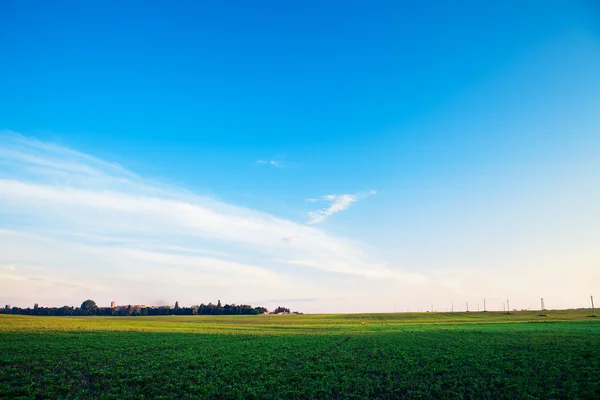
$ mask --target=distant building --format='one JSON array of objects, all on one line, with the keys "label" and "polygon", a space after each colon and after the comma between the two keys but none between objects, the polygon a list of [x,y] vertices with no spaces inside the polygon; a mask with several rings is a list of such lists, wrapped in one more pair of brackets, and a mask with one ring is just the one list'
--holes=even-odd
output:
[{"label": "distant building", "polygon": [[111,308],[116,308],[117,305],[115,301],[111,301]]}]

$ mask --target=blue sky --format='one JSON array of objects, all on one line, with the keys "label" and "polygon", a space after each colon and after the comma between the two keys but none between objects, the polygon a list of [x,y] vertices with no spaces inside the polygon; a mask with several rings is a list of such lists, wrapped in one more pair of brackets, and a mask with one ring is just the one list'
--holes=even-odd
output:
[{"label": "blue sky", "polygon": [[[6,237],[0,263],[12,289],[2,287],[0,301],[26,305],[34,302],[78,304],[91,295],[99,302],[174,302],[185,304],[213,301],[265,303],[269,307],[281,302],[304,311],[387,311],[422,308],[489,297],[498,308],[507,295],[517,307],[530,307],[543,295],[556,306],[579,306],[598,286],[600,223],[600,7],[594,1],[481,3],[323,2],[230,2],[224,4],[133,2],[124,5],[63,2],[29,4],[7,0],[0,5],[0,127],[3,131],[0,153],[1,202],[0,229]],[[187,274],[214,279],[183,287],[179,276]],[[252,285],[230,278],[232,273],[261,278]],[[522,285],[512,284],[516,273],[522,276]],[[204,264],[222,266],[208,272]]]}]

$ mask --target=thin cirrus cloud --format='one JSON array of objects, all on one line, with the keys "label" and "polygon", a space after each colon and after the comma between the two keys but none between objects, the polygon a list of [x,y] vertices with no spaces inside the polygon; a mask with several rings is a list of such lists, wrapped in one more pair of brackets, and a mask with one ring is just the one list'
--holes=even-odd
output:
[{"label": "thin cirrus cloud", "polygon": [[[6,132],[0,132],[0,303],[28,307],[35,302],[46,305],[76,305],[90,297],[103,306],[114,300],[121,304],[156,304],[157,299],[168,303],[193,304],[212,301],[245,303],[273,308],[282,304],[272,303],[299,299],[293,308],[305,312],[347,312],[392,311],[396,305],[414,308],[435,303],[437,307],[449,306],[451,300],[477,302],[484,297],[499,310],[507,297],[518,307],[528,307],[531,296],[544,295],[557,307],[572,306],[572,299],[583,299],[591,294],[600,278],[598,265],[597,230],[572,238],[562,246],[550,246],[533,254],[527,249],[543,239],[544,232],[561,232],[535,228],[529,247],[521,246],[525,232],[521,232],[514,249],[508,245],[515,234],[492,241],[461,235],[460,227],[456,227],[456,243],[441,247],[431,230],[431,247],[437,249],[440,255],[412,257],[405,238],[397,244],[405,253],[402,258],[387,259],[381,252],[362,243],[326,232],[317,223],[376,193],[372,191],[342,195],[332,195],[309,200],[313,204],[326,203],[326,207],[311,213],[312,224],[297,222],[255,210],[226,203],[174,186],[141,177],[123,167],[68,148]],[[592,216],[598,195],[594,193],[578,206],[588,218]],[[570,232],[584,231],[578,223],[587,219],[569,217],[560,223],[572,223]],[[488,253],[501,256],[481,258],[489,246]]]},{"label": "thin cirrus cloud", "polygon": [[308,212],[309,219],[307,223],[308,225],[321,223],[331,215],[348,209],[351,205],[359,200],[376,194],[376,190],[368,190],[370,191],[352,194],[332,195],[328,195],[318,198],[313,198],[307,199],[307,202],[312,203],[326,202],[330,203],[329,206],[315,211]]},{"label": "thin cirrus cloud", "polygon": [[189,303],[213,300],[228,292],[233,302],[250,301],[269,293],[270,297],[325,298],[332,296],[341,297],[326,283],[332,279],[387,279],[427,281],[421,274],[405,274],[376,259],[359,244],[306,225],[250,209],[229,204],[176,187],[145,179],[120,166],[68,148],[3,131],[0,145],[0,265],[7,266],[0,270],[0,291],[11,304],[26,304],[33,299],[47,303],[77,304],[81,297],[95,296],[101,303],[113,299],[135,303],[154,300],[157,296]]},{"label": "thin cirrus cloud", "polygon": [[256,161],[255,164],[260,165],[267,165],[272,166],[278,168],[285,168],[286,165],[281,161],[273,160],[264,160],[260,159]]}]

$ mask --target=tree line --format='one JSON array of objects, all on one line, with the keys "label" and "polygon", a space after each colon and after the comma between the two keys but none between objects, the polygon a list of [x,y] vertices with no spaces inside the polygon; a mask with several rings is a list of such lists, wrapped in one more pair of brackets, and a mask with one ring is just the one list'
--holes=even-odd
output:
[{"label": "tree line", "polygon": [[[252,307],[251,305],[221,304],[220,300],[215,304],[211,303],[207,304],[194,305],[189,307],[180,307],[177,301],[173,307],[169,306],[155,306],[151,307],[132,305],[112,307],[98,307],[96,303],[92,300],[87,300],[82,303],[80,307],[67,306],[59,307],[41,307],[36,303],[33,308],[29,308],[11,307],[7,305],[3,308],[0,308],[0,313],[7,314],[15,314],[49,316],[149,316],[172,315],[256,315],[268,313],[268,310],[264,307]],[[271,313],[276,314],[291,313],[289,308],[279,306]]]}]

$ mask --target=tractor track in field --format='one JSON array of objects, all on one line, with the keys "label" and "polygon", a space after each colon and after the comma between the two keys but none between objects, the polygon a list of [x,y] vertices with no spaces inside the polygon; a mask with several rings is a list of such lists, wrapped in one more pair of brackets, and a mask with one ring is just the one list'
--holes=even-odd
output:
[{"label": "tractor track in field", "polygon": [[346,343],[350,341],[351,337],[347,336],[342,340],[332,345],[318,354],[310,358],[310,359],[307,363],[311,362],[315,364],[323,358],[338,349]]}]

